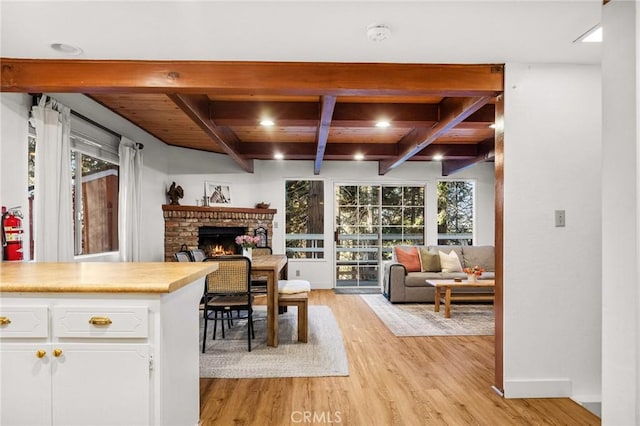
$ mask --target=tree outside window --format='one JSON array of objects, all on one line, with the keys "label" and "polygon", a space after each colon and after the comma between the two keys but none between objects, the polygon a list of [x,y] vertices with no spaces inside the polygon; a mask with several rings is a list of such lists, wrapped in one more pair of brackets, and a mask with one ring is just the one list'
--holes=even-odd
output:
[{"label": "tree outside window", "polygon": [[474,182],[469,180],[451,181],[438,181],[437,186],[438,220],[438,245],[472,245],[474,237],[474,188],[475,190]]},{"label": "tree outside window", "polygon": [[285,211],[286,219],[285,244],[287,256],[292,258],[309,259],[321,259],[325,258],[324,249],[324,182],[320,180],[286,180],[285,185]]}]

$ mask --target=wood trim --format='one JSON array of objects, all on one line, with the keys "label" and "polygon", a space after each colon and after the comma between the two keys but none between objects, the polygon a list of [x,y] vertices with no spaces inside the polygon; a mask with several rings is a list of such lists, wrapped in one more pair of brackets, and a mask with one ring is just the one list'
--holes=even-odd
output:
[{"label": "wood trim", "polygon": [[188,211],[211,212],[241,213],[268,214],[276,214],[278,209],[263,209],[251,208],[229,207],[206,207],[200,206],[178,205],[162,205],[162,211]]},{"label": "wood trim", "polygon": [[495,387],[504,395],[504,365],[503,361],[504,343],[504,223],[504,127],[504,95],[500,95],[496,104],[495,153],[495,268],[495,300],[494,304],[495,312]]},{"label": "wood trim", "polygon": [[171,61],[77,60],[54,60],[1,58],[1,91],[12,92],[67,92],[98,93],[102,92],[141,93],[241,94],[362,96],[375,94],[383,95],[491,96],[503,90],[503,66],[494,64],[478,65],[399,64],[385,63],[251,62]]}]

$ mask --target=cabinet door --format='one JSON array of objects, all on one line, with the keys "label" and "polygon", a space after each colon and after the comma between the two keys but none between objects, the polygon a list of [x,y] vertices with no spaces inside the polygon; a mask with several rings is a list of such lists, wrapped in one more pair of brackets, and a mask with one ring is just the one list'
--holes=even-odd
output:
[{"label": "cabinet door", "polygon": [[101,342],[93,344],[53,344],[53,352],[57,349],[63,351],[54,359],[52,367],[53,424],[69,426],[76,425],[113,426],[120,425],[133,426],[150,424],[150,383],[149,344],[114,344]]},{"label": "cabinet door", "polygon": [[51,369],[52,358],[49,344],[10,344],[2,342],[0,353],[0,425],[12,426],[27,425],[32,426],[51,425]]}]

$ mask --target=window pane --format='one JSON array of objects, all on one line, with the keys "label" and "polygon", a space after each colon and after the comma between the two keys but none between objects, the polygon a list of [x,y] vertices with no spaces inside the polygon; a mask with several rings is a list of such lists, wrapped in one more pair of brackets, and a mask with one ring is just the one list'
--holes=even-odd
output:
[{"label": "window pane", "polygon": [[379,196],[379,186],[359,186],[359,204],[364,206],[371,205],[377,205]]},{"label": "window pane", "polygon": [[338,195],[337,193],[338,201],[337,199],[339,205],[357,205],[357,186],[342,186],[338,188]]},{"label": "window pane", "polygon": [[[324,259],[324,182],[317,180],[292,181],[285,181],[285,201],[286,231],[285,240],[286,252],[289,257],[307,259]],[[342,195],[347,199],[354,195],[349,191],[344,191]],[[352,218],[347,214],[343,219],[347,223]],[[355,209],[351,214],[356,215]]]},{"label": "window pane", "polygon": [[379,224],[379,209],[376,207],[372,207],[366,206],[368,207],[362,207],[358,208],[358,222],[360,226],[364,225],[373,226]]},{"label": "window pane", "polygon": [[403,190],[404,206],[417,206],[424,207],[424,187],[404,187]]},{"label": "window pane", "polygon": [[402,223],[402,207],[383,207],[381,216],[382,225],[398,225]]},{"label": "window pane", "polygon": [[382,206],[398,206],[402,205],[402,187],[388,186],[382,187]]},{"label": "window pane", "polygon": [[[118,179],[119,167],[109,162],[76,152],[72,159],[72,177],[74,184],[74,211],[76,234],[83,237],[75,239],[80,245],[76,244],[76,254],[92,254],[118,250]],[[81,164],[80,188],[77,184],[78,169]],[[81,206],[79,212],[77,206]]]},{"label": "window pane", "polygon": [[424,225],[424,207],[405,207],[403,211],[403,218],[402,223],[407,226]]},{"label": "window pane", "polygon": [[474,182],[470,181],[440,181],[437,188],[438,206],[438,244],[449,245],[473,245]]}]

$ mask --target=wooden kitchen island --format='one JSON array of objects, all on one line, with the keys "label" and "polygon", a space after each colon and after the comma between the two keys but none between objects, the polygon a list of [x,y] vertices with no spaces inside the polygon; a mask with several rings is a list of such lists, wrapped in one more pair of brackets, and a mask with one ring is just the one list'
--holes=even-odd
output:
[{"label": "wooden kitchen island", "polygon": [[20,263],[0,263],[0,424],[27,425],[197,425],[199,420],[199,302],[202,295],[205,275],[217,269],[217,262],[179,263]]}]

